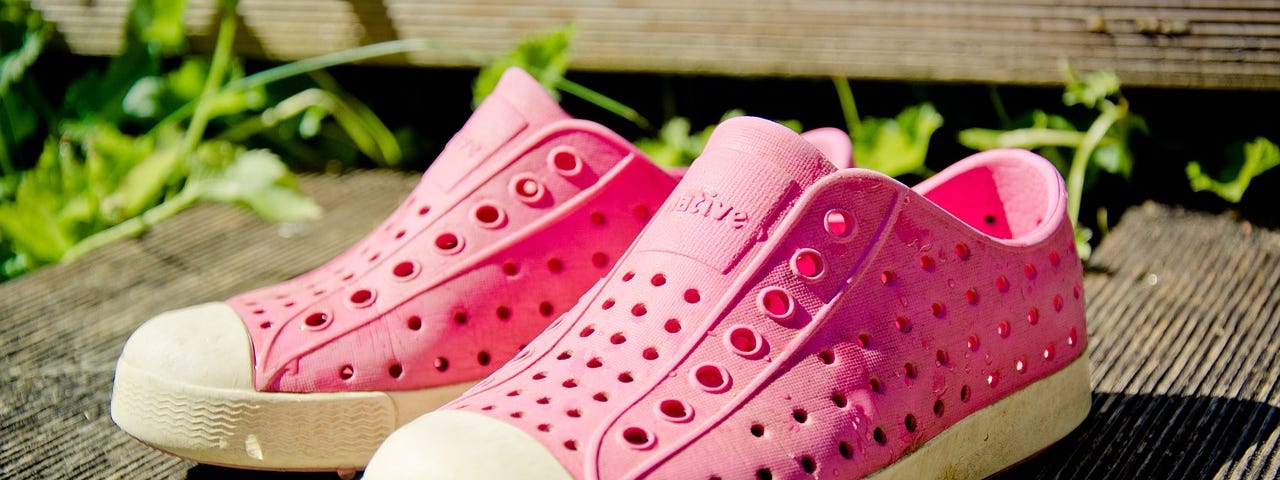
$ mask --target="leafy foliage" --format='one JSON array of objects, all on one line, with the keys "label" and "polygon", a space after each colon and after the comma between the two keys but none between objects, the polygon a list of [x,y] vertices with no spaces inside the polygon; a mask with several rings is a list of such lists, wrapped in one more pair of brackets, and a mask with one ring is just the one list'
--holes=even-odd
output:
[{"label": "leafy foliage", "polygon": [[1199,162],[1190,162],[1185,169],[1194,191],[1209,191],[1232,203],[1240,202],[1252,179],[1275,167],[1280,165],[1280,148],[1266,138],[1258,137],[1244,146],[1242,156],[1237,155],[1223,172],[1223,176],[1216,178],[1205,173]]}]

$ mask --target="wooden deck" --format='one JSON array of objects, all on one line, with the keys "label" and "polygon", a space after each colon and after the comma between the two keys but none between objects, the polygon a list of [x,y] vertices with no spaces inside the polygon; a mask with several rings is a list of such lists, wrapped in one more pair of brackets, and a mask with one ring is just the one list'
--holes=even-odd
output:
[{"label": "wooden deck", "polygon": [[[1151,204],[1130,210],[1095,253],[1086,281],[1095,403],[1089,419],[1068,438],[1005,474],[1005,478],[1277,478],[1280,466],[1280,234],[1229,219]],[[416,181],[414,177],[371,170],[339,176],[306,176],[300,185],[328,210],[325,218],[309,225],[270,225],[228,206],[204,206],[188,211],[141,238],[108,246],[74,263],[51,268],[0,285],[0,441],[0,476],[7,478],[188,478],[336,479],[333,474],[286,474],[240,471],[196,465],[148,449],[116,428],[109,418],[108,407],[114,362],[127,335],[147,318],[165,310],[227,297],[240,291],[301,273],[343,250],[393,208]]]},{"label": "wooden deck", "polygon": [[[776,75],[837,75],[865,79],[984,82],[1023,84],[1061,84],[1063,60],[1082,70],[1111,69],[1129,86],[1253,89],[1280,90],[1280,11],[1275,0],[813,0],[793,2],[767,0],[690,2],[679,0],[433,0],[241,0],[238,13],[243,20],[236,46],[241,53],[262,58],[290,60],[386,40],[420,38],[487,53],[503,52],[530,32],[552,29],[573,21],[580,28],[573,68],[589,70]],[[106,56],[118,50],[128,0],[33,0],[73,52]],[[215,0],[190,0],[187,21],[196,46],[209,51],[215,29]],[[440,66],[476,66],[476,60],[438,49],[381,59],[386,63]]]}]

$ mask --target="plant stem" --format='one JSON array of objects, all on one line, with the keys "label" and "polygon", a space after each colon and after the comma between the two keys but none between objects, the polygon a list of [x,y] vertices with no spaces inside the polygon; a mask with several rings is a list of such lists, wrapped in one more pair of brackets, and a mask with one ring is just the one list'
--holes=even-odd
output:
[{"label": "plant stem", "polygon": [[3,137],[0,141],[0,175],[7,177],[15,173],[17,173],[11,158],[12,152],[18,148],[17,141],[13,134],[13,130],[10,123],[8,106],[3,96],[0,96],[0,133]]},{"label": "plant stem", "polygon": [[1003,128],[1008,128],[1011,126],[1011,122],[1006,110],[1002,99],[995,84],[988,87],[989,98],[990,96],[997,117]]},{"label": "plant stem", "polygon": [[1067,180],[1068,198],[1068,211],[1071,221],[1077,225],[1085,174],[1091,157],[1105,135],[1115,123],[1127,113],[1124,108],[1117,107],[1109,102],[1105,102],[1100,105],[1102,109],[1101,113],[1086,132],[1073,156]]},{"label": "plant stem", "polygon": [[1026,128],[1006,131],[997,136],[995,142],[995,148],[1011,148],[1034,149],[1045,147],[1075,147],[1083,142],[1086,134],[1075,131],[1041,128]]},{"label": "plant stem", "polygon": [[836,90],[844,117],[846,122],[848,132],[852,136],[855,132],[861,128],[860,118],[848,79],[839,77],[832,77],[833,84]]},{"label": "plant stem", "polygon": [[562,77],[556,86],[559,90],[579,98],[632,122],[642,129],[648,130],[651,125],[639,112],[609,97]]},{"label": "plant stem", "polygon": [[199,197],[193,189],[186,188],[169,199],[137,216],[124,221],[107,229],[98,232],[85,238],[67,250],[59,261],[65,263],[70,262],[90,251],[125,238],[135,237],[143,233],[153,226],[172,217],[183,210],[195,204]]},{"label": "plant stem", "polygon": [[200,96],[196,101],[195,110],[185,136],[179,155],[180,159],[185,158],[194,151],[196,146],[203,137],[204,131],[208,121],[213,98],[217,92],[230,63],[236,25],[236,14],[235,9],[237,0],[222,0],[223,11],[211,66]]}]

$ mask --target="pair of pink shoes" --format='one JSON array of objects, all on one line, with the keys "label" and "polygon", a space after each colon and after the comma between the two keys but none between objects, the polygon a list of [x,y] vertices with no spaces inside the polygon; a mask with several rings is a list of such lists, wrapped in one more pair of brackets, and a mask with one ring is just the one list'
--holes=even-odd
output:
[{"label": "pair of pink shoes", "polygon": [[851,157],[846,135],[823,130],[802,136],[760,118],[733,118],[717,128],[700,159],[678,181],[617,135],[594,123],[570,119],[527,75],[513,69],[456,135],[407,200],[381,226],[335,260],[299,278],[229,299],[164,314],[141,326],[126,343],[117,367],[111,414],[121,428],[153,447],[201,462],[257,469],[348,470],[369,466],[364,478],[669,478],[716,479],[981,477],[999,471],[1063,437],[1086,416],[1090,401],[1081,277],[1061,179],[1050,163],[1026,151],[991,151],[963,160],[913,189],[872,171],[832,165]]}]

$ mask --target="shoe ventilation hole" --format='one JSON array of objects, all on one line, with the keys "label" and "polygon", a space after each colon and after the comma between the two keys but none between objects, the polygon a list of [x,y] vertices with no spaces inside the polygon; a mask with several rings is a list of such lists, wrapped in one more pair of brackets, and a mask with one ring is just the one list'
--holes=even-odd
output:
[{"label": "shoe ventilation hole", "polygon": [[1036,269],[1033,265],[1029,264],[1025,264],[1023,268],[1024,276],[1028,279],[1033,279],[1036,277],[1037,273]]},{"label": "shoe ventilation hole", "polygon": [[1073,297],[1073,298],[1078,299],[1081,297],[1081,288],[1078,284],[1074,286],[1073,287],[1072,291]]},{"label": "shoe ventilation hole", "polygon": [[873,376],[868,379],[868,385],[871,390],[876,393],[883,393],[883,387],[882,382],[878,378]]},{"label": "shoe ventilation hole", "polygon": [[1000,376],[998,371],[993,371],[988,374],[986,378],[986,382],[989,386],[993,388],[997,386],[1000,380]]},{"label": "shoe ventilation hole", "polygon": [[828,211],[824,217],[824,228],[827,233],[837,238],[848,238],[854,229],[854,220],[852,216],[848,211],[840,209],[833,209]]},{"label": "shoe ventilation hole", "polygon": [[975,335],[971,335],[967,338],[966,343],[967,347],[972,351],[976,351],[979,349],[980,345],[978,337]]},{"label": "shoe ventilation hole", "polygon": [[539,308],[539,313],[544,317],[551,317],[554,312],[554,308],[550,302],[545,301],[540,303]]},{"label": "shoe ventilation hole", "polygon": [[1025,373],[1027,368],[1027,362],[1025,357],[1021,357],[1016,360],[1015,365],[1015,370],[1019,373]]},{"label": "shoe ventilation hole", "polygon": [[883,446],[887,443],[887,438],[882,428],[876,427],[873,432],[873,438],[876,443]]},{"label": "shoe ventilation hole", "polygon": [[896,329],[902,333],[907,333],[911,331],[911,324],[909,320],[905,317],[897,317],[894,322]]},{"label": "shoe ventilation hole", "polygon": [[650,279],[650,283],[655,287],[665,285],[666,281],[665,275],[661,274],[656,274]]},{"label": "shoe ventilation hole", "polygon": [[473,212],[473,216],[480,225],[487,228],[495,228],[501,226],[505,221],[506,217],[504,212],[495,206],[491,205],[479,205]]},{"label": "shoe ventilation hole", "polygon": [[1075,346],[1077,339],[1077,331],[1073,326],[1069,331],[1067,339],[1067,346]]},{"label": "shoe ventilation hole", "polygon": [[887,285],[891,283],[894,279],[894,275],[892,271],[885,270],[881,274],[880,279],[883,285]]},{"label": "shoe ventilation hole", "polygon": [[691,406],[681,400],[669,398],[661,401],[658,405],[658,414],[668,421],[679,423],[689,421],[693,415],[693,411]]},{"label": "shoe ventilation hole", "polygon": [[605,253],[601,252],[595,252],[591,258],[592,265],[598,268],[605,268],[608,264],[609,258]]},{"label": "shoe ventilation hole", "polygon": [[563,444],[565,448],[571,451],[576,451],[577,449],[577,445],[576,441],[572,440],[568,440],[563,443]]},{"label": "shoe ventilation hole", "polygon": [[646,305],[642,304],[635,304],[631,310],[631,314],[636,317],[644,316],[647,312]]},{"label": "shoe ventilation hole", "polygon": [[501,320],[506,320],[510,319],[511,315],[511,311],[509,307],[503,306],[499,306],[496,310],[496,316]]},{"label": "shoe ventilation hole", "polygon": [[269,329],[273,326],[272,322],[266,321],[268,322],[263,322],[259,324],[260,329],[265,329],[263,330]]},{"label": "shoe ventilation hole", "polygon": [[731,378],[728,372],[724,368],[714,364],[703,364],[693,369],[693,383],[704,391],[711,393],[720,393],[725,391],[731,386]]},{"label": "shoe ventilation hole", "polygon": [[407,328],[411,330],[420,330],[422,326],[422,321],[420,317],[416,316],[412,316],[407,319],[406,324]]},{"label": "shoe ventilation hole", "polygon": [[545,424],[539,424],[537,427],[538,430],[542,432],[548,432],[552,429],[550,424],[547,424],[543,423]]},{"label": "shoe ventilation hole", "polygon": [[539,372],[534,374],[531,378],[534,380],[541,380],[546,378],[547,376],[547,372]]},{"label": "shoe ventilation hole", "polygon": [[449,364],[448,360],[444,357],[437,357],[434,361],[434,368],[439,372],[444,372],[448,370]]},{"label": "shoe ventilation hole", "polygon": [[771,470],[767,468],[762,468],[756,471],[756,480],[772,480],[773,476]]},{"label": "shoe ventilation hole", "polygon": [[919,261],[920,266],[923,270],[927,271],[931,271],[935,269],[935,262],[933,258],[929,256],[922,256]]},{"label": "shoe ventilation hole", "polygon": [[1003,275],[999,275],[996,279],[995,283],[997,290],[1003,293],[1008,291],[1010,285],[1008,279]]},{"label": "shoe ventilation hole", "polygon": [[600,212],[594,212],[589,215],[589,222],[594,225],[604,225],[606,221],[605,216]]},{"label": "shoe ventilation hole", "polygon": [[563,382],[562,383],[562,387],[567,388],[575,388],[578,386],[578,382],[574,379],[568,379]]},{"label": "shoe ventilation hole", "polygon": [[932,315],[936,318],[943,318],[946,312],[945,307],[942,303],[936,302],[930,306],[930,311]]},{"label": "shoe ventilation hole", "polygon": [[489,365],[491,361],[491,357],[489,353],[485,351],[482,351],[477,354],[477,361],[481,366],[485,366]]},{"label": "shoe ventilation hole", "polygon": [[1053,344],[1047,344],[1042,353],[1042,357],[1047,361],[1053,360],[1055,356],[1055,349]]},{"label": "shoe ventilation hole", "polygon": [[493,405],[487,405],[483,407],[480,409],[483,411],[491,411],[496,407]]},{"label": "shoe ventilation hole", "polygon": [[345,365],[340,369],[339,376],[342,380],[347,380],[351,379],[354,375],[354,371],[353,366],[349,365]]},{"label": "shoe ventilation hole", "polygon": [[838,392],[834,392],[831,397],[832,404],[839,408],[844,408],[847,404],[847,399],[844,394]]},{"label": "shoe ventilation hole", "polygon": [[265,309],[259,308],[252,310],[251,313],[256,315],[260,315],[265,313]]},{"label": "shoe ventilation hole", "polygon": [[536,400],[535,399],[535,403],[542,405],[546,405],[550,403],[550,398],[548,397],[541,397]]},{"label": "shoe ventilation hole", "polygon": [[793,273],[807,280],[816,280],[820,278],[824,272],[825,265],[822,255],[816,250],[805,248],[796,251],[791,260],[791,266]]},{"label": "shoe ventilation hole", "polygon": [[594,326],[588,325],[579,332],[579,336],[583,338],[588,337],[593,334],[595,330]]},{"label": "shoe ventilation hole", "polygon": [[398,240],[402,238],[408,233],[404,230],[398,230],[394,235],[394,239]]},{"label": "shoe ventilation hole", "polygon": [[624,333],[619,332],[614,334],[610,338],[610,343],[615,345],[619,345],[625,343],[627,339]]},{"label": "shoe ventilation hole", "polygon": [[543,186],[533,176],[526,174],[515,176],[510,184],[510,188],[513,194],[524,203],[535,203],[542,199],[545,193]]},{"label": "shoe ventilation hole", "polygon": [[816,462],[813,457],[806,455],[800,457],[799,463],[804,472],[808,474],[813,474],[816,470],[817,466]]},{"label": "shoe ventilation hole", "polygon": [[949,357],[948,353],[944,350],[938,350],[936,353],[936,364],[941,367],[945,366],[949,364]]},{"label": "shoe ventilation hole", "polygon": [[977,305],[979,298],[978,293],[975,289],[971,288],[965,292],[965,302],[971,305]]},{"label": "shoe ventilation hole", "polygon": [[380,251],[379,253],[375,253],[371,255],[368,259],[368,262],[372,263],[377,261],[380,257]]},{"label": "shoe ventilation hole", "polygon": [[[761,350],[763,342],[761,338],[757,332],[749,327],[743,326],[735,326],[730,331],[727,337],[727,342],[731,350],[737,354],[746,357],[751,357],[757,355]],[[819,357],[822,358],[823,353],[830,355],[829,351],[819,352]],[[824,359],[823,363],[830,363]]]},{"label": "shoe ventilation hole", "polygon": [[918,427],[918,423],[916,418],[914,414],[907,414],[904,419],[904,425],[909,432],[915,432]]},{"label": "shoe ventilation hole", "polygon": [[561,273],[564,269],[564,265],[562,260],[558,258],[552,258],[547,261],[547,267],[550,272],[555,273]]},{"label": "shoe ventilation hole", "polygon": [[1063,297],[1059,294],[1055,294],[1052,300],[1052,305],[1055,311],[1060,312],[1064,307],[1064,301]]},{"label": "shoe ventilation hole", "polygon": [[648,220],[651,215],[650,209],[646,206],[642,205],[638,205],[633,208],[633,214],[637,219],[642,220]]},{"label": "shoe ventilation hole", "polygon": [[423,216],[427,215],[430,211],[431,210],[429,206],[423,206],[419,208],[418,212],[417,212],[419,216]]},{"label": "shoe ventilation hole", "polygon": [[630,383],[634,381],[633,376],[628,372],[623,372],[618,375],[618,381],[621,383]]},{"label": "shoe ventilation hole", "polygon": [[511,262],[506,262],[502,267],[503,272],[506,276],[510,277],[515,276],[519,273],[519,269],[517,265]]},{"label": "shoe ventilation hole", "polygon": [[366,289],[361,289],[352,293],[349,298],[349,302],[353,307],[360,308],[366,307],[370,305],[374,302],[376,294],[372,290]]},{"label": "shoe ventilation hole", "polygon": [[823,364],[830,365],[834,363],[836,359],[833,351],[829,350],[822,350],[817,355],[819,359]]},{"label": "shoe ventilation hole", "polygon": [[570,409],[566,411],[566,415],[571,418],[580,418],[582,414],[580,410],[578,409]]},{"label": "shoe ventilation hole", "polygon": [[664,330],[670,333],[678,333],[682,327],[679,321],[675,319],[670,319],[665,322],[664,326]]},{"label": "shoe ventilation hole", "polygon": [[323,289],[317,289],[312,292],[312,294],[317,297],[324,295],[327,291]]},{"label": "shoe ventilation hole", "polygon": [[314,312],[304,319],[304,324],[308,327],[315,329],[324,327],[329,323],[331,318],[328,314],[321,312]]},{"label": "shoe ventilation hole", "polygon": [[439,250],[445,253],[455,253],[459,250],[462,250],[462,238],[452,233],[443,233],[436,237],[435,238],[435,248],[439,248]]},{"label": "shoe ventilation hole", "polygon": [[852,458],[852,446],[848,443],[844,441],[838,442],[838,452],[841,457],[847,460]]},{"label": "shoe ventilation hole", "polygon": [[658,359],[659,355],[658,350],[654,347],[649,347],[642,351],[642,358],[652,361]]},{"label": "shoe ventilation hole", "polygon": [[602,367],[603,364],[600,358],[596,357],[589,360],[586,364],[587,367],[592,369]]},{"label": "shoe ventilation hole", "polygon": [[1003,338],[1007,338],[1011,333],[1011,328],[1008,322],[1002,321],[998,323],[996,331],[999,336]]},{"label": "shoe ventilation hole", "polygon": [[915,379],[918,373],[917,368],[915,364],[911,362],[904,363],[904,373],[907,379]]},{"label": "shoe ventilation hole", "polygon": [[562,352],[556,357],[557,360],[561,360],[561,361],[570,359],[572,356],[572,351],[568,350],[566,350]]},{"label": "shoe ventilation hole", "polygon": [[607,310],[613,307],[616,303],[615,299],[609,298],[611,299],[606,299],[603,303],[602,301],[601,307],[603,310]]},{"label": "shoe ventilation hole", "polygon": [[629,271],[623,274],[622,281],[624,282],[628,282],[633,278],[634,278],[635,273],[631,271]]},{"label": "shoe ventilation hole", "polygon": [[395,378],[399,378],[403,373],[403,366],[399,363],[395,363],[390,365],[388,369],[388,373],[391,377]]},{"label": "shoe ventilation hole", "polygon": [[970,397],[970,387],[967,385],[963,385],[960,390],[960,400],[963,402],[967,402]]},{"label": "shoe ventilation hole", "polygon": [[622,430],[621,435],[622,439],[625,443],[633,448],[640,449],[645,449],[653,446],[655,442],[655,437],[646,430],[635,426],[631,426]]},{"label": "shoe ventilation hole", "polygon": [[802,424],[807,422],[808,418],[808,413],[803,409],[798,408],[793,410],[792,415],[793,420],[797,422]]},{"label": "shoe ventilation hole", "polygon": [[684,299],[687,303],[692,304],[698,303],[701,299],[699,291],[696,289],[689,288],[684,293]]},{"label": "shoe ventilation hole", "polygon": [[1058,267],[1060,263],[1060,259],[1059,254],[1055,251],[1051,251],[1049,254],[1049,260],[1052,267]]},{"label": "shoe ventilation hole", "polygon": [[405,261],[396,264],[392,271],[393,275],[398,279],[403,280],[409,279],[415,276],[418,272],[418,268],[417,264],[411,261]]},{"label": "shoe ventilation hole", "polygon": [[861,348],[868,349],[872,347],[872,339],[868,333],[860,333],[857,338],[857,343]]},{"label": "shoe ventilation hole", "polygon": [[572,149],[566,148],[558,148],[552,151],[549,157],[550,163],[555,170],[560,174],[567,177],[576,175],[581,173],[583,165],[577,154]]},{"label": "shoe ventilation hole", "polygon": [[765,427],[761,424],[755,423],[750,426],[750,433],[755,437],[759,438],[764,436],[765,432]]},{"label": "shoe ventilation hole", "polygon": [[592,400],[603,403],[608,401],[608,397],[607,393],[603,392],[597,392],[592,396]]},{"label": "shoe ventilation hole", "polygon": [[961,260],[968,260],[970,256],[970,251],[968,246],[962,243],[958,243],[955,247],[955,252],[957,257]]},{"label": "shoe ventilation hole", "polygon": [[468,314],[464,311],[455,311],[452,318],[455,324],[460,325],[465,325],[469,320]]},{"label": "shoe ventilation hole", "polygon": [[943,399],[938,399],[934,401],[933,409],[932,409],[935,416],[940,417],[944,414],[945,409],[945,405]]},{"label": "shoe ventilation hole", "polygon": [[762,311],[768,316],[776,321],[789,319],[794,313],[794,307],[793,300],[787,292],[777,287],[770,287],[761,292],[759,299],[759,305]]}]

